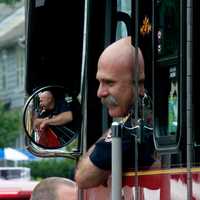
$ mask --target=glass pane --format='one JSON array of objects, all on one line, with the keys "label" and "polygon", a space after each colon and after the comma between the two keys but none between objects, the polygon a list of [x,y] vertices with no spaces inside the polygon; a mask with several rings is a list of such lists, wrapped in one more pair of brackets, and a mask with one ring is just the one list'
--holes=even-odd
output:
[{"label": "glass pane", "polygon": [[[180,67],[180,55],[179,57],[180,49],[180,0],[160,0],[156,2],[155,11],[155,54],[154,83],[154,93],[155,97],[154,102],[154,110],[155,122],[156,134],[157,138],[160,138],[159,142],[170,145],[176,143],[177,140],[179,116],[179,93],[180,95],[179,87],[180,83],[179,79]],[[169,140],[163,139],[163,143],[161,136],[169,136]]]},{"label": "glass pane", "polygon": [[178,85],[177,73],[176,69],[178,68],[177,63],[173,63],[175,64],[163,65],[159,65],[160,68],[156,68],[157,72],[155,75],[156,82],[155,89],[155,106],[156,127],[159,127],[159,131],[157,132],[157,136],[175,135],[177,133],[178,125],[178,98],[179,94]]},{"label": "glass pane", "polygon": [[199,57],[200,49],[200,39],[199,34],[200,36],[200,30],[198,25],[196,25],[200,23],[200,1],[194,1],[193,6],[193,25],[194,23],[193,30],[193,41],[192,45],[193,51],[193,66],[192,64],[193,70],[192,72],[193,76],[193,96],[192,100],[194,117],[193,118],[194,126],[193,130],[195,146],[198,147],[197,150],[195,161],[198,162],[196,161],[200,162],[200,131],[199,120],[200,106],[199,101],[200,103],[200,93],[196,91],[199,91],[200,82],[199,75],[199,71],[200,61]]},{"label": "glass pane", "polygon": [[117,27],[116,36],[116,40],[120,39],[121,38],[126,37],[128,35],[126,26],[124,22],[119,21],[118,23],[117,21]]},{"label": "glass pane", "polygon": [[168,96],[168,134],[174,134],[177,132],[178,116],[177,118],[178,110],[178,82],[176,78],[176,68],[171,67],[170,70],[169,74],[170,90]]},{"label": "glass pane", "polygon": [[122,12],[129,13],[127,14],[131,15],[131,0],[117,0],[117,10]]},{"label": "glass pane", "polygon": [[178,55],[179,51],[179,47],[180,29],[180,1],[178,0],[159,0],[158,2],[157,0],[156,8],[155,12],[156,16],[155,20],[156,28],[157,53],[158,59],[165,58],[172,56]]}]

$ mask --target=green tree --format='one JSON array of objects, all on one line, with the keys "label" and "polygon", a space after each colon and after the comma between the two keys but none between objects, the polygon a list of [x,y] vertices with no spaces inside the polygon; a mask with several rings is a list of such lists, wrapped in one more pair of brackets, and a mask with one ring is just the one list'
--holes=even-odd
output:
[{"label": "green tree", "polygon": [[9,5],[13,5],[18,2],[22,0],[0,0],[0,3],[4,3]]},{"label": "green tree", "polygon": [[75,164],[76,164],[74,160],[67,159],[63,158],[43,158],[43,159],[35,161],[30,161],[21,165],[22,166],[31,168],[31,175],[34,180],[41,179],[48,177],[56,176],[61,177],[65,177],[71,179],[73,179],[74,175]]},{"label": "green tree", "polygon": [[0,101],[0,145],[1,149],[3,147],[11,146],[14,144],[15,144],[16,139],[18,136],[20,132],[21,126],[21,111],[19,110],[9,110],[6,108],[4,103]]}]

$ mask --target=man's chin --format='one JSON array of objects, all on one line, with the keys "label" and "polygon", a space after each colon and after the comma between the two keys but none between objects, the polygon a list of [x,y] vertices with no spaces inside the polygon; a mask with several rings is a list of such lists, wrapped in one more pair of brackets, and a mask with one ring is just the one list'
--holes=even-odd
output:
[{"label": "man's chin", "polygon": [[119,110],[109,109],[108,114],[109,112],[109,115],[113,118],[122,118],[126,116],[127,116],[128,113],[123,112]]},{"label": "man's chin", "polygon": [[119,111],[109,110],[109,114],[112,118],[116,118],[121,117],[121,113]]}]

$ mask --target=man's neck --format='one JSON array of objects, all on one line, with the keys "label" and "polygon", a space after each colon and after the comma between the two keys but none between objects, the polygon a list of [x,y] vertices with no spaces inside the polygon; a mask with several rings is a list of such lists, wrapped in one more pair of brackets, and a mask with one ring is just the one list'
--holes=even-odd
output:
[{"label": "man's neck", "polygon": [[132,113],[128,113],[125,117],[117,117],[113,118],[113,121],[118,122],[122,122],[122,123],[126,121],[129,117],[131,114]]}]

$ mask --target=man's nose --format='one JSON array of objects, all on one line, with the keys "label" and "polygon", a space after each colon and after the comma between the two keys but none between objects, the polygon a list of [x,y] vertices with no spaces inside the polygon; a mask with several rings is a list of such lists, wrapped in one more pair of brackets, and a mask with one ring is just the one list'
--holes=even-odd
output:
[{"label": "man's nose", "polygon": [[108,95],[108,91],[105,86],[104,86],[101,84],[100,83],[98,90],[97,91],[97,95],[99,98],[104,97]]}]

